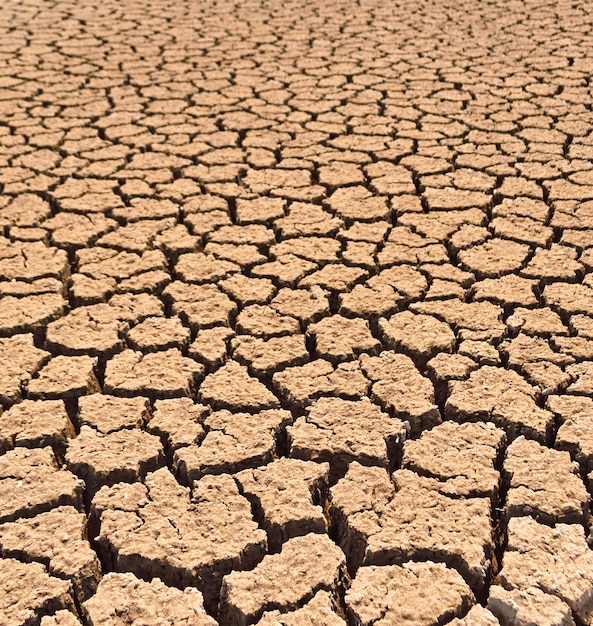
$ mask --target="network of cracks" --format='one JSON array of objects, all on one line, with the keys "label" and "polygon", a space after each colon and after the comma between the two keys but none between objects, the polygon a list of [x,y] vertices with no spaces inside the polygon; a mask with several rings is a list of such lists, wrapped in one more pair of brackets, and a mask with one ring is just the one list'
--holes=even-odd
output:
[{"label": "network of cracks", "polygon": [[292,1],[25,0],[3,5],[0,44],[0,622],[9,626],[400,626],[585,626],[593,623],[593,554],[590,547],[590,496],[593,485],[593,121],[591,88],[593,13],[586,2],[544,0]]}]

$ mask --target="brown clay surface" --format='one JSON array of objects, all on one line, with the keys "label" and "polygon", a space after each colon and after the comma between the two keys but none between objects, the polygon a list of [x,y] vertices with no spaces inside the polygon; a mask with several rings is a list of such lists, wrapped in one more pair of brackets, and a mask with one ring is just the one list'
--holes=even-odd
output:
[{"label": "brown clay surface", "polygon": [[6,0],[0,10],[0,621],[3,626],[435,626],[585,626],[593,624],[593,563],[590,501],[593,488],[593,187],[592,6],[583,0],[494,0],[310,1]]}]

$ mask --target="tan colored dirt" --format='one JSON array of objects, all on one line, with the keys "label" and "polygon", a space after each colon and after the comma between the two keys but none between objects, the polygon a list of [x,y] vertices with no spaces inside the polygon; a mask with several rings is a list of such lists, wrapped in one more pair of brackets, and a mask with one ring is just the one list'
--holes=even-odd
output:
[{"label": "tan colored dirt", "polygon": [[252,0],[4,0],[0,12],[0,626],[584,626],[593,624],[593,183],[592,6],[584,0],[406,0],[264,1]]}]

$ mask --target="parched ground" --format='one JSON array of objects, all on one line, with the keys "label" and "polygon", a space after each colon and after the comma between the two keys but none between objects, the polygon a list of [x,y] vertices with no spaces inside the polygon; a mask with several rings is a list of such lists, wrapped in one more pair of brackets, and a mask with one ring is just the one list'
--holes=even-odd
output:
[{"label": "parched ground", "polygon": [[590,496],[593,479],[593,7],[585,0],[334,0],[175,0],[3,0],[0,5],[0,621],[3,626],[430,626],[585,626],[593,623],[593,553],[590,548]]}]

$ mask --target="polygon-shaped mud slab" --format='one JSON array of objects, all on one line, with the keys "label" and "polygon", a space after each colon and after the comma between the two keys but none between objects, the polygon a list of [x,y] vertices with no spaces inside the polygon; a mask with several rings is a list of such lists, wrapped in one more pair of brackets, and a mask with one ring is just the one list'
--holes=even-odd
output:
[{"label": "polygon-shaped mud slab", "polygon": [[480,276],[493,278],[519,270],[529,254],[530,249],[528,245],[504,239],[494,238],[493,239],[459,252],[459,259],[466,268]]},{"label": "polygon-shaped mud slab", "polygon": [[66,252],[57,248],[47,246],[41,242],[12,242],[4,237],[0,237],[0,256],[1,262],[0,279],[10,281],[19,279],[29,281],[40,278],[49,277],[60,279],[67,277],[69,270],[68,258]]},{"label": "polygon-shaped mud slab", "polygon": [[355,460],[366,465],[377,465],[388,468],[401,455],[401,446],[406,436],[406,427],[400,420],[391,417],[377,406],[367,400],[353,401],[336,398],[320,398],[307,411],[307,415],[297,419],[293,425],[287,428],[291,457],[329,463],[332,479],[343,474],[351,461]]},{"label": "polygon-shaped mud slab", "polygon": [[[297,255],[290,253],[295,247],[291,240],[272,246],[270,253],[275,257],[276,260],[254,266],[252,273],[253,276],[272,280],[280,287],[292,287],[296,286],[298,282],[305,278],[307,274],[317,269],[317,265],[311,261],[301,257],[306,255]],[[306,249],[306,244],[302,239],[298,239],[298,250]]]},{"label": "polygon-shaped mud slab", "polygon": [[368,273],[363,269],[356,267],[350,267],[336,263],[326,265],[319,270],[305,277],[298,284],[298,288],[319,286],[333,292],[343,292],[350,291],[357,282],[367,277]]},{"label": "polygon-shaped mud slab", "polygon": [[335,363],[351,359],[363,352],[375,353],[380,347],[380,343],[372,334],[367,321],[359,318],[352,319],[337,315],[333,315],[308,326],[307,336],[314,339],[316,356],[330,360]]},{"label": "polygon-shaped mud slab", "polygon": [[555,282],[545,287],[543,293],[543,297],[546,304],[552,309],[563,315],[585,314],[590,316],[593,315],[593,289],[585,284]]},{"label": "polygon-shaped mud slab", "polygon": [[[390,211],[386,199],[380,196],[375,196],[365,187],[361,185],[353,185],[355,186],[342,187],[335,190],[327,200],[329,207],[340,217],[350,220],[371,221],[369,222],[385,219],[389,216]],[[327,168],[322,168],[320,174],[322,179]]]},{"label": "polygon-shaped mud slab", "polygon": [[406,353],[416,362],[423,366],[436,354],[445,352],[449,353],[454,350],[456,342],[455,336],[449,325],[429,315],[414,314],[409,311],[405,311],[392,316],[387,320],[383,319],[379,321],[379,327],[387,346]]},{"label": "polygon-shaped mud slab", "polygon": [[300,333],[300,325],[297,319],[290,315],[286,315],[281,313],[270,305],[261,305],[256,304],[245,307],[238,315],[236,327],[238,332],[254,336],[267,338],[277,336],[292,335]]},{"label": "polygon-shaped mud slab", "polygon": [[104,389],[106,393],[118,396],[125,396],[144,395],[155,398],[189,397],[194,393],[195,385],[204,372],[204,367],[191,359],[183,356],[178,349],[172,348],[165,351],[145,354],[131,350],[126,350],[112,358],[106,365]]},{"label": "polygon-shaped mud slab", "polygon": [[146,250],[141,255],[124,251],[119,251],[102,247],[82,248],[76,252],[78,263],[78,271],[94,278],[105,277],[110,277],[119,281],[124,280],[148,271],[163,270],[167,269],[167,262],[163,253],[158,250]]},{"label": "polygon-shaped mud slab", "polygon": [[221,593],[220,622],[232,626],[246,626],[255,622],[262,616],[263,612],[277,609],[283,612],[296,608],[306,602],[321,590],[332,592],[337,590],[344,572],[345,560],[344,554],[326,535],[314,533],[291,539],[284,545],[280,553],[267,555],[252,571],[246,572],[235,571],[224,577]]},{"label": "polygon-shaped mud slab", "polygon": [[304,324],[315,322],[325,315],[329,314],[329,301],[327,297],[327,293],[320,286],[314,286],[309,289],[294,289],[286,288],[280,289],[270,304],[278,313],[294,317]]},{"label": "polygon-shaped mud slab", "polygon": [[202,422],[210,412],[209,407],[195,403],[189,398],[175,398],[173,399],[159,400],[155,401],[155,411],[146,429],[150,432],[160,437],[167,449],[173,450],[199,442],[204,438],[205,432]]},{"label": "polygon-shaped mud slab", "polygon": [[224,293],[219,290],[215,284],[196,285],[175,281],[166,287],[162,294],[172,303],[172,311],[177,315],[194,330],[211,327],[217,325],[228,326],[230,317],[237,312],[237,305]]},{"label": "polygon-shaped mud slab", "polygon": [[167,468],[163,468],[146,476],[145,483],[121,483],[101,489],[93,499],[92,514],[100,521],[100,533],[98,540],[103,556],[111,567],[119,571],[128,571],[146,577],[158,577],[170,586],[196,586],[201,589],[207,603],[216,599],[222,576],[235,569],[249,569],[262,559],[266,548],[266,535],[252,519],[250,503],[239,494],[235,481],[229,476],[206,476],[196,484],[191,498],[189,488],[180,486]]},{"label": "polygon-shaped mud slab", "polygon": [[545,593],[537,587],[528,587],[524,589],[514,589],[509,591],[498,585],[493,585],[490,589],[487,607],[498,619],[494,624],[536,624],[540,626],[575,626],[571,609],[566,603],[556,596]]},{"label": "polygon-shaped mud slab", "polygon": [[43,401],[23,400],[0,415],[0,453],[21,446],[27,448],[52,446],[57,455],[62,455],[65,451],[68,439],[75,436],[75,431],[66,410],[64,403],[60,400],[47,400]]},{"label": "polygon-shaped mud slab", "polygon": [[[322,264],[337,262],[341,247],[339,241],[332,237],[324,237],[306,236],[287,239],[275,244],[270,247],[270,255],[289,265],[291,262],[304,273],[316,268],[315,263]],[[309,269],[307,269],[307,262],[303,263],[303,259],[309,262]],[[339,272],[340,268],[336,265],[335,268]],[[292,271],[288,267],[287,272]]]},{"label": "polygon-shaped mud slab", "polygon": [[22,389],[31,378],[44,364],[51,356],[48,352],[39,349],[34,346],[32,334],[21,334],[6,338],[0,338],[0,361],[2,365],[0,372],[0,404],[7,406],[22,399]]},{"label": "polygon-shaped mud slab", "polygon": [[182,590],[164,585],[157,577],[150,582],[139,579],[133,573],[109,573],[101,581],[95,595],[83,604],[82,610],[89,626],[133,626],[137,624],[157,623],[161,626],[216,626],[216,622],[205,613],[201,592],[191,586]]},{"label": "polygon-shaped mud slab", "polygon": [[304,535],[312,532],[323,533],[327,532],[327,524],[322,507],[322,493],[327,489],[329,478],[329,465],[325,463],[321,464],[288,458],[282,458],[260,468],[244,470],[235,476],[241,488],[241,492],[253,503],[256,516],[268,534],[269,548],[274,551],[279,550],[282,543],[295,536]]},{"label": "polygon-shaped mud slab", "polygon": [[11,558],[2,558],[0,562],[0,622],[5,626],[21,626],[31,624],[38,624],[40,619],[44,615],[51,614],[61,609],[68,609],[75,611],[70,582],[49,575],[41,563],[23,563]]},{"label": "polygon-shaped mud slab", "polygon": [[71,581],[78,601],[82,602],[93,594],[101,575],[101,564],[86,538],[86,516],[70,506],[58,507],[29,519],[24,519],[0,525],[0,550],[4,556],[9,556],[25,561],[37,561],[46,565],[50,574]]},{"label": "polygon-shaped mud slab", "polygon": [[372,382],[372,398],[400,419],[408,421],[413,435],[442,422],[439,410],[435,403],[434,388],[430,380],[421,375],[412,361],[408,356],[390,351],[384,351],[379,356],[373,357],[362,355],[360,359],[360,365],[363,372]]},{"label": "polygon-shaped mud slab", "polygon": [[490,520],[491,506],[489,498],[468,498],[450,497],[441,493],[439,481],[418,476],[407,470],[399,470],[393,474],[395,485],[383,469],[352,463],[348,472],[331,490],[332,514],[338,529],[339,542],[348,556],[349,569],[354,572],[361,565],[400,564],[411,559],[443,562],[459,571],[474,589],[481,590],[486,583],[493,546],[493,540]]},{"label": "polygon-shaped mud slab", "polygon": [[163,305],[155,295],[142,294],[116,294],[108,302],[75,308],[63,318],[49,324],[47,330],[47,347],[62,354],[73,355],[109,356],[123,349],[124,343],[120,335],[127,329],[130,323],[137,323],[148,317],[162,315]]},{"label": "polygon-shaped mud slab", "polygon": [[[287,216],[281,216],[274,220],[274,226],[280,233],[283,239],[294,237],[313,236],[333,236],[343,224],[342,220],[325,211],[319,206],[313,204],[300,202],[293,202],[289,207]],[[238,203],[238,211],[240,206]]]},{"label": "polygon-shaped mud slab", "polygon": [[519,437],[508,447],[504,464],[504,472],[509,488],[505,508],[506,518],[532,515],[538,522],[553,525],[559,522],[565,523],[584,524],[587,518],[590,498],[579,474],[579,467],[572,462],[568,453],[547,448],[534,441]]},{"label": "polygon-shaped mud slab", "polygon": [[524,591],[532,587],[540,588],[544,593],[559,598],[569,606],[574,613],[583,623],[587,623],[593,612],[593,556],[586,542],[583,527],[579,525],[558,524],[553,528],[540,524],[529,517],[511,518],[508,524],[508,544],[503,559],[500,575],[500,585],[508,590],[520,589]]},{"label": "polygon-shaped mud slab", "polygon": [[[53,350],[68,354],[81,354],[86,353],[93,356],[110,355],[121,350],[124,345],[119,333],[124,330],[127,322],[117,319],[107,319],[105,307],[110,307],[106,304],[99,304],[75,309],[62,318],[49,324],[47,328],[47,346]],[[93,310],[93,306],[98,308]]]},{"label": "polygon-shaped mud slab", "polygon": [[204,427],[208,434],[197,444],[179,448],[174,455],[174,466],[180,477],[187,483],[206,474],[219,474],[225,472],[231,473],[269,463],[275,456],[281,431],[293,418],[287,410],[273,409],[252,414],[248,413],[232,413],[224,409],[213,413],[204,420]]},{"label": "polygon-shaped mud slab", "polygon": [[239,274],[235,274],[218,283],[223,290],[242,306],[253,304],[263,304],[269,301],[276,293],[276,289],[271,280],[264,278],[252,278]]},{"label": "polygon-shaped mud slab", "polygon": [[365,284],[374,289],[380,289],[387,287],[393,289],[407,301],[420,298],[428,288],[428,282],[424,274],[412,266],[403,264],[381,270],[378,274],[368,279]]},{"label": "polygon-shaped mud slab", "polygon": [[511,438],[523,434],[544,441],[548,440],[553,426],[554,417],[552,413],[540,408],[536,402],[536,390],[514,371],[496,367],[486,366],[471,373],[468,380],[452,381],[450,394],[445,406],[445,414],[447,418],[462,421],[493,421],[496,425],[506,429]]},{"label": "polygon-shaped mud slab", "polygon": [[474,283],[471,290],[473,301],[489,300],[504,306],[536,306],[538,302],[533,289],[537,285],[537,281],[522,278],[514,274],[509,274],[499,278],[488,278]]},{"label": "polygon-shaped mud slab", "polygon": [[65,469],[59,469],[51,447],[31,449],[17,448],[0,456],[0,522],[13,521],[21,517],[30,517],[58,506],[70,505],[80,510],[82,506],[82,494],[85,484],[73,474]]},{"label": "polygon-shaped mud slab", "polygon": [[67,304],[61,294],[51,293],[47,293],[19,298],[11,296],[0,297],[0,336],[11,335],[15,333],[27,333],[36,330],[61,316]]},{"label": "polygon-shaped mud slab", "polygon": [[104,434],[125,428],[139,428],[148,421],[150,413],[150,407],[148,399],[143,397],[125,398],[100,394],[93,394],[79,398],[79,405],[78,420],[81,425],[86,425]]},{"label": "polygon-shaped mud slab", "polygon": [[95,374],[97,359],[89,356],[64,356],[60,355],[51,359],[40,371],[37,377],[30,380],[27,385],[28,398],[33,399],[73,398],[100,391],[100,387]]},{"label": "polygon-shaped mud slab", "polygon": [[288,367],[284,371],[273,373],[273,385],[278,394],[292,407],[301,408],[310,404],[317,398],[325,395],[346,398],[358,399],[368,394],[369,381],[363,374],[358,361],[350,361],[341,363],[334,367],[330,362],[322,359],[318,359],[300,366]]},{"label": "polygon-shaped mud slab", "polygon": [[391,565],[379,567],[364,567],[360,569],[345,597],[346,606],[353,622],[362,626],[386,626],[404,624],[412,626],[424,626],[448,623],[451,619],[464,613],[475,601],[472,592],[458,573],[442,564],[429,561],[420,563],[406,563],[402,565]]},{"label": "polygon-shaped mud slab", "polygon": [[272,337],[266,340],[248,335],[239,335],[230,341],[234,358],[248,364],[253,372],[259,375],[273,373],[287,366],[298,366],[309,360],[309,352],[306,347],[305,336],[301,334],[276,337]]},{"label": "polygon-shaped mud slab", "polygon": [[278,626],[279,623],[285,626],[345,626],[346,623],[343,618],[338,615],[335,600],[325,591],[319,591],[315,595],[309,602],[302,607],[285,613],[276,610],[264,613],[261,619],[257,622],[256,626]]},{"label": "polygon-shaped mud slab", "polygon": [[227,409],[241,411],[255,411],[279,407],[279,402],[275,395],[257,379],[249,375],[247,368],[232,360],[224,365],[215,372],[206,376],[199,389],[199,396],[202,402],[211,404],[215,409]]},{"label": "polygon-shaped mud slab", "polygon": [[189,347],[188,355],[211,368],[221,365],[226,359],[228,350],[227,345],[227,341],[234,336],[234,332],[231,328],[224,326],[218,326],[216,327],[203,329],[198,331],[195,339]]},{"label": "polygon-shaped mud slab", "polygon": [[472,358],[456,353],[452,354],[444,353],[440,353],[433,358],[427,363],[426,374],[433,383],[435,391],[435,398],[438,403],[444,403],[448,395],[449,382],[455,380],[459,380],[468,378],[471,372],[480,366]]},{"label": "polygon-shaped mud slab", "polygon": [[502,307],[486,301],[468,303],[456,298],[446,300],[426,301],[411,304],[410,309],[416,312],[435,316],[456,329],[458,336],[463,339],[488,340],[495,338],[500,338],[506,333],[506,326],[502,321],[503,311]]},{"label": "polygon-shaped mud slab", "polygon": [[538,337],[530,336],[520,333],[517,337],[500,345],[500,350],[507,358],[508,365],[518,367],[522,366],[529,363],[548,362],[561,367],[572,364],[574,360],[569,354],[560,352],[555,352],[546,339]]},{"label": "polygon-shaped mud slab", "polygon": [[127,332],[126,336],[129,344],[132,349],[149,352],[174,348],[182,349],[189,343],[190,335],[190,330],[182,325],[181,321],[176,317],[171,318],[159,317],[149,317],[144,320]]},{"label": "polygon-shaped mud slab", "polygon": [[[519,332],[532,336],[537,336],[548,337],[552,335],[556,336],[568,334],[568,330],[562,321],[559,315],[547,307],[543,307],[536,309],[531,309],[519,307],[514,309],[513,314],[506,319],[506,323],[513,335]],[[574,316],[571,321],[572,324]]]},{"label": "polygon-shaped mud slab", "polygon": [[339,298],[340,304],[339,313],[354,316],[369,318],[375,318],[393,313],[398,310],[405,300],[394,288],[389,285],[380,284],[375,287],[356,284],[351,291],[341,294]]},{"label": "polygon-shaped mud slab", "polygon": [[231,274],[240,271],[240,266],[229,261],[217,259],[215,256],[206,254],[199,252],[192,252],[180,256],[175,266],[175,273],[177,277],[185,282],[192,283],[209,283],[224,279]]},{"label": "polygon-shaped mud slab", "polygon": [[447,421],[424,433],[419,439],[406,441],[404,445],[402,466],[425,476],[435,478],[441,482],[440,491],[454,497],[489,497],[493,500],[497,497],[500,475],[494,467],[506,438],[505,433],[490,423],[458,423]]},{"label": "polygon-shaped mud slab", "polygon": [[125,429],[103,434],[83,425],[78,436],[70,444],[65,457],[68,468],[84,480],[91,491],[95,491],[102,485],[112,485],[118,482],[134,482],[157,468],[163,460],[163,450],[160,438],[138,429]]}]

